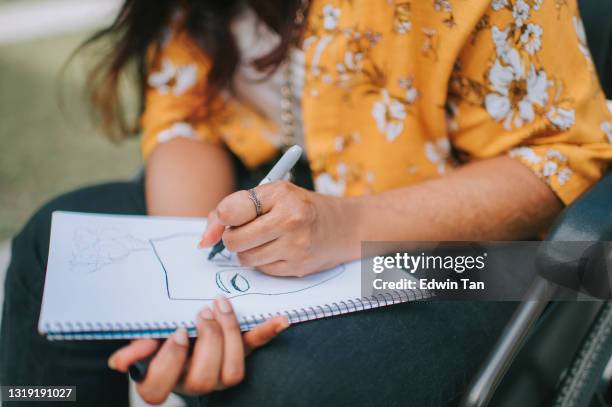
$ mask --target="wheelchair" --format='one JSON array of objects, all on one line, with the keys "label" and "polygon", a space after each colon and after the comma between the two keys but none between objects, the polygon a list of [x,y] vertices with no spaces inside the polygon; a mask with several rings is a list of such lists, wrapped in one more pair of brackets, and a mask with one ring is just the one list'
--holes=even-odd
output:
[{"label": "wheelchair", "polygon": [[[591,255],[591,261],[599,262],[600,267],[587,267],[579,262],[570,262],[552,245],[547,247],[545,241],[538,255],[539,275],[530,286],[525,300],[519,304],[494,347],[467,389],[460,404],[464,407],[497,406],[537,406],[548,405],[568,407],[612,406],[612,303],[608,301],[612,295],[612,280],[608,270],[612,270],[612,171],[562,212],[548,233],[546,242],[599,242],[600,251]],[[608,99],[612,98],[612,1],[590,0],[579,0],[579,6],[585,27],[587,39],[600,80]],[[583,290],[595,296],[598,300],[565,302],[551,301],[555,291],[565,287]]]}]

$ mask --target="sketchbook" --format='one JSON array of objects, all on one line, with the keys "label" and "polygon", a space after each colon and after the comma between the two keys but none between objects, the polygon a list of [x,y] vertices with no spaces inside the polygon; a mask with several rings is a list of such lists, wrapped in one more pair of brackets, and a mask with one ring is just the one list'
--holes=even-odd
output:
[{"label": "sketchbook", "polygon": [[164,338],[180,327],[186,327],[190,335],[195,335],[195,317],[198,311],[220,295],[230,297],[242,330],[247,330],[273,316],[286,315],[292,323],[327,317],[425,298],[429,293],[418,290],[384,292],[371,296],[363,295],[361,284],[361,267],[359,261],[341,265],[332,269],[302,277],[274,277],[240,265],[235,255],[224,250],[211,261],[207,259],[210,249],[198,249],[197,244],[206,225],[206,219],[74,213],[76,212],[53,212],[48,263],[38,329],[49,339],[120,339],[147,337]]}]

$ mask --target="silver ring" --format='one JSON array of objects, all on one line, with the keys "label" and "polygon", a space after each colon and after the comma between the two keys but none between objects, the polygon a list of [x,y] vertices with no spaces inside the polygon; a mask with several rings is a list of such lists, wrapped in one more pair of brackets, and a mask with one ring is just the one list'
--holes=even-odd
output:
[{"label": "silver ring", "polygon": [[257,217],[261,215],[262,213],[262,205],[257,195],[255,188],[248,189],[249,197],[254,204],[256,212]]}]

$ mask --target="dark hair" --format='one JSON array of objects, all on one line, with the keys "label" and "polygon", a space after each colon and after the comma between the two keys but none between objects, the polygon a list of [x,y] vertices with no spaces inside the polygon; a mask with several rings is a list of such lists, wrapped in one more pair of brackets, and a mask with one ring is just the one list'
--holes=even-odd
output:
[{"label": "dark hair", "polygon": [[158,44],[174,13],[181,7],[184,12],[181,26],[212,62],[208,72],[204,104],[208,107],[223,89],[231,89],[232,77],[241,56],[230,30],[231,19],[246,5],[250,6],[264,23],[281,36],[281,43],[268,54],[253,62],[260,71],[273,71],[282,61],[294,38],[295,27],[293,19],[301,0],[157,0],[153,2],[146,0],[125,0],[118,15],[110,26],[97,32],[80,46],[77,52],[108,37],[111,41],[111,47],[104,52],[88,75],[88,90],[95,116],[111,138],[120,139],[135,133],[138,126],[129,124],[123,109],[119,92],[120,79],[126,71],[135,70],[140,96],[140,111],[143,111],[143,98],[148,67],[146,57],[150,46]]}]

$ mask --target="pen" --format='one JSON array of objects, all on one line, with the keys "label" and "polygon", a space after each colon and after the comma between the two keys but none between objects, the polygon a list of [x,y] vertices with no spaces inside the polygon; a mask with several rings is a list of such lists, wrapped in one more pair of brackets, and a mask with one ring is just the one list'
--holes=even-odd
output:
[{"label": "pen", "polygon": [[[298,145],[294,145],[287,150],[264,178],[258,185],[262,185],[283,179],[293,168],[301,156],[303,149]],[[219,253],[225,249],[224,243],[221,239],[217,244],[214,245],[208,257],[208,261],[212,259]]]},{"label": "pen", "polygon": [[138,361],[133,364],[129,366],[128,371],[130,377],[134,382],[139,383],[143,381],[145,377],[150,363],[153,357],[148,357],[144,359],[139,361]]},{"label": "pen", "polygon": [[[152,360],[155,355],[153,355],[136,362],[129,366],[128,371],[129,376],[134,382],[139,383],[144,380],[148,370],[150,364]],[[189,342],[189,355],[191,355],[193,351],[195,344],[195,339],[190,337]]]}]

